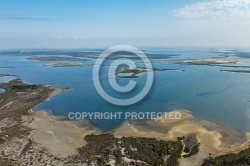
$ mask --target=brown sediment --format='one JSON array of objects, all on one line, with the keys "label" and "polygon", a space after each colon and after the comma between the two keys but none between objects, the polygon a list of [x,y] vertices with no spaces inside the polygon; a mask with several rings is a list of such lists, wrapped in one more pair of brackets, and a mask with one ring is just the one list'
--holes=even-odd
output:
[{"label": "brown sediment", "polygon": [[[250,145],[250,141],[248,140],[244,143],[239,145],[235,144],[236,145],[228,145],[226,146],[221,143],[223,138],[220,132],[219,133],[217,128],[208,130],[204,127],[200,119],[199,123],[194,121],[195,117],[193,117],[190,113],[183,110],[176,110],[173,112],[180,112],[182,115],[180,119],[169,119],[165,120],[165,119],[154,120],[162,126],[170,129],[165,133],[161,133],[153,131],[142,131],[138,129],[140,127],[135,126],[128,122],[126,122],[118,129],[114,133],[116,137],[128,137],[132,136],[135,137],[139,137],[156,138],[156,139],[169,141],[170,140],[175,140],[179,137],[185,136],[185,137],[191,134],[195,134],[198,142],[200,143],[199,150],[199,154],[186,158],[180,158],[179,161],[180,165],[199,165],[203,163],[203,160],[209,157],[214,157],[233,152],[237,152],[246,149]],[[216,126],[215,124],[210,126]]]},{"label": "brown sediment", "polygon": [[44,165],[45,163],[49,164],[59,165],[71,159],[64,158],[73,155],[75,155],[78,147],[85,145],[84,136],[94,131],[94,128],[90,129],[79,128],[72,124],[66,121],[58,120],[59,118],[52,117],[45,112],[32,112],[30,109],[36,105],[47,100],[52,97],[61,93],[69,90],[68,88],[55,90],[50,87],[52,86],[44,85],[29,85],[22,82],[22,81],[18,79],[9,82],[0,84],[0,87],[5,89],[6,91],[0,95],[1,100],[0,105],[0,165]]},{"label": "brown sediment", "polygon": [[77,154],[77,148],[79,148],[85,145],[86,141],[84,139],[85,136],[94,133],[98,133],[97,130],[85,130],[87,129],[77,127],[68,121],[64,120],[58,120],[52,116],[48,115],[45,111],[40,111],[38,112],[33,113],[33,115],[23,116],[23,120],[29,123],[29,128],[30,126],[33,130],[29,136],[29,138],[42,145],[47,148],[50,153],[57,156],[64,157]]},{"label": "brown sediment", "polygon": [[[84,146],[87,143],[84,139],[85,136],[94,133],[99,133],[100,131],[94,127],[91,128],[91,130],[84,129],[84,127],[79,128],[75,124],[80,123],[76,121],[58,120],[62,118],[56,116],[52,116],[45,111],[37,111],[30,114],[31,115],[26,115],[22,116],[22,120],[27,123],[28,126],[34,130],[31,133],[28,138],[40,144],[46,148],[50,154],[61,157],[65,157],[77,154],[77,148]],[[69,87],[62,89],[54,89],[48,96],[45,100],[47,100],[51,98],[64,92],[70,91]],[[86,120],[85,124],[89,124],[91,126],[90,122]],[[46,87],[50,87],[48,84]]]},{"label": "brown sediment", "polygon": [[[86,145],[85,136],[94,133],[101,133],[98,129],[94,128],[89,122],[85,121],[81,127],[76,126],[82,122],[71,122],[64,120],[60,120],[44,112],[26,112],[35,105],[42,102],[47,99],[64,91],[59,89],[55,90],[51,89],[50,86],[38,85],[28,85],[23,83],[19,80],[14,80],[0,85],[7,91],[0,95],[5,100],[0,103],[1,113],[0,121],[1,137],[3,143],[0,143],[0,148],[4,149],[3,153],[8,155],[0,155],[0,161],[2,157],[27,164],[28,160],[32,160],[36,165],[40,163],[49,161],[55,165],[64,163],[72,160],[68,157],[73,156],[77,156],[77,149]],[[154,138],[158,140],[175,141],[178,137],[187,136],[192,134],[196,136],[197,142],[200,143],[199,149],[199,153],[190,157],[179,159],[179,165],[201,165],[206,158],[219,156],[230,153],[236,153],[247,148],[250,144],[249,140],[242,144],[235,145],[231,144],[223,145],[223,135],[220,131],[224,130],[214,123],[195,118],[188,111],[182,110],[174,110],[182,115],[180,119],[165,119],[149,120],[138,123],[131,121],[127,121],[120,127],[113,132],[116,138],[129,137]],[[38,159],[31,157],[34,156],[43,156]],[[60,158],[55,158],[56,155]],[[16,120],[14,117],[18,117]]]}]

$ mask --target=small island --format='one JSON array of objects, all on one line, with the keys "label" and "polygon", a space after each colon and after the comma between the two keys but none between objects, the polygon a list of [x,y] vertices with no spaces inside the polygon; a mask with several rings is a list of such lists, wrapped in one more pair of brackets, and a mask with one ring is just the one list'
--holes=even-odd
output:
[{"label": "small island", "polygon": [[219,70],[222,71],[226,72],[239,73],[250,73],[250,71],[248,70]]},{"label": "small island", "polygon": [[[233,56],[228,56],[224,57],[218,57],[210,58],[192,59],[188,59],[172,60],[165,61],[168,62],[177,64],[186,65],[198,65],[215,66],[222,66],[226,64],[233,64],[242,63],[246,63],[250,62],[249,58],[244,58]],[[231,67],[234,65],[227,65]]]},{"label": "small island", "polygon": [[55,63],[53,64],[43,64],[43,66],[58,67],[84,67],[89,66],[83,63],[79,64],[80,63]]},{"label": "small island", "polygon": [[147,72],[162,71],[184,71],[186,70],[172,69],[166,69],[154,68],[150,69],[144,68],[136,68],[130,69],[129,67],[124,66],[120,67],[121,69],[122,70],[114,74],[118,77],[121,78],[137,78],[142,74]]},{"label": "small island", "polygon": [[81,60],[83,59],[74,57],[66,56],[31,56],[25,59],[31,60],[46,61],[83,61]]}]

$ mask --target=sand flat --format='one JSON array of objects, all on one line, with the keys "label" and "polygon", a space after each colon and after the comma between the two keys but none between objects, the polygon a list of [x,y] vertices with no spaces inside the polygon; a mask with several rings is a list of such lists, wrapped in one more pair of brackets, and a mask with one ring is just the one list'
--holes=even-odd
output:
[{"label": "sand flat", "polygon": [[[248,141],[243,144],[229,148],[220,145],[222,144],[221,140],[222,136],[218,131],[210,130],[205,128],[200,124],[202,120],[198,122],[194,122],[194,118],[189,112],[182,110],[174,110],[181,113],[181,118],[176,120],[171,120],[169,121],[161,119],[157,120],[151,120],[158,122],[162,127],[170,128],[166,133],[161,133],[154,131],[142,131],[136,126],[132,124],[127,121],[120,127],[113,132],[115,137],[139,137],[154,138],[160,140],[171,141],[175,141],[179,137],[183,136],[187,136],[191,134],[195,134],[198,142],[200,143],[199,152],[198,154],[187,158],[182,157],[178,160],[181,166],[192,165],[192,166],[199,165],[203,162],[204,159],[209,157],[209,156],[213,157],[225,154],[238,152],[246,148],[250,145],[250,142]],[[43,111],[39,111],[32,114],[33,115],[24,116],[23,120],[29,122],[29,126],[34,129],[29,137],[36,142],[47,148],[50,153],[61,157],[65,157],[77,154],[77,148],[84,146],[86,142],[83,137],[92,133],[101,133],[100,131],[96,130],[85,129],[84,126],[81,128],[76,127],[74,122],[59,120]]]},{"label": "sand flat", "polygon": [[32,119],[31,123],[29,123],[29,126],[34,129],[30,136],[28,137],[30,138],[36,142],[46,147],[51,154],[63,157],[67,157],[67,156],[76,154],[77,147],[78,148],[83,146],[87,143],[84,139],[85,136],[92,133],[96,133],[98,131],[92,130],[86,130],[83,128],[79,128],[67,121],[60,121],[56,120],[53,116],[49,116],[46,112],[42,111],[39,111],[25,117],[27,121]]},{"label": "sand flat", "polygon": [[143,137],[156,138],[156,139],[169,141],[170,140],[175,140],[179,137],[183,136],[187,136],[191,134],[195,134],[198,142],[200,143],[199,150],[199,154],[186,158],[183,157],[179,159],[179,164],[182,166],[193,166],[202,164],[204,159],[208,158],[209,156],[214,157],[234,152],[238,152],[247,148],[250,144],[250,140],[240,145],[234,146],[230,148],[223,146],[221,146],[222,142],[222,135],[217,131],[209,130],[205,128],[200,124],[198,124],[202,122],[202,119],[197,122],[194,121],[194,117],[188,112],[184,110],[175,110],[172,112],[180,112],[182,116],[180,119],[172,120],[163,119],[155,120],[160,124],[167,127],[171,127],[169,131],[165,133],[158,133],[154,131],[147,132],[141,131],[135,126],[129,123],[130,122],[125,122],[121,127],[117,129],[114,133],[116,137],[131,137],[129,136],[138,137]]}]

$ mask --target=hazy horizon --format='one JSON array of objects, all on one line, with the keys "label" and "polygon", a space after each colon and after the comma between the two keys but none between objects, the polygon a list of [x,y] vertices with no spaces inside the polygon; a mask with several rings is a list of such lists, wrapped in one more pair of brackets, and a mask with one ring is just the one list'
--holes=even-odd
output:
[{"label": "hazy horizon", "polygon": [[0,4],[0,49],[31,48],[84,48],[92,47],[96,48],[101,47],[105,48],[119,44],[130,44],[138,47],[145,46],[174,47],[183,46],[248,46],[250,42],[250,9],[250,0],[215,0],[205,1],[195,0],[165,1],[161,0],[157,1],[142,0],[134,1],[116,1],[112,0],[107,2],[98,0],[96,1],[82,1],[76,0],[72,1],[60,0],[51,1],[47,0],[43,1],[26,1],[26,2],[15,0],[2,0]]}]

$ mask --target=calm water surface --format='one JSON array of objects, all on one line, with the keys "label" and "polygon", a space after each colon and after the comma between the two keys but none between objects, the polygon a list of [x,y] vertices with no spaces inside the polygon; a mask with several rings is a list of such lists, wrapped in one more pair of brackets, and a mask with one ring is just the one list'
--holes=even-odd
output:
[{"label": "calm water surface", "polygon": [[[113,112],[129,111],[162,112],[180,108],[190,110],[194,116],[231,127],[238,130],[250,131],[250,101],[250,74],[222,72],[218,70],[226,68],[213,66],[203,66],[181,65],[174,64],[167,62],[163,59],[151,59],[154,67],[164,69],[180,69],[176,71],[161,71],[155,72],[155,77],[153,86],[149,94],[140,102],[134,105],[126,107],[115,106],[106,102],[97,93],[94,87],[92,77],[93,66],[81,67],[55,67],[45,66],[42,64],[50,64],[59,62],[44,62],[33,60],[26,60],[27,56],[1,56],[0,66],[10,66],[16,68],[0,68],[0,74],[7,74],[16,75],[24,80],[24,82],[34,84],[51,84],[55,88],[63,88],[68,87],[73,90],[54,97],[48,101],[37,106],[35,110],[43,109],[51,111],[55,115],[62,115],[67,116],[69,112],[98,112],[102,111]],[[153,48],[155,49],[144,50],[148,53],[167,54],[173,54],[178,55],[170,58],[177,59],[193,58],[216,57],[220,55],[216,53],[212,53],[208,50],[193,50],[185,51],[181,49],[165,49]],[[114,129],[120,126],[125,120],[92,120],[93,124],[105,131]],[[103,77],[101,81],[103,86],[108,89],[109,93],[114,96],[119,97],[117,93],[112,91],[107,78]],[[147,74],[143,74],[138,78],[132,78],[142,86],[146,78]],[[116,78],[120,84],[126,84],[129,79],[121,78]],[[0,83],[8,81],[14,78],[0,77]],[[103,73],[109,69],[108,64],[113,61],[108,61],[106,66],[102,66]],[[142,89],[139,85],[130,95],[136,94]],[[96,61],[91,59],[83,63],[92,64]],[[73,60],[68,63],[74,63]],[[125,95],[124,98],[129,97]]]}]

